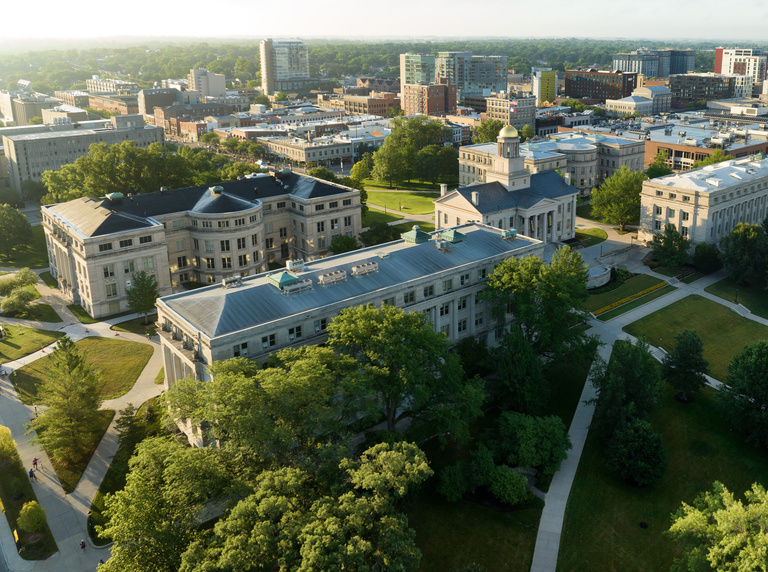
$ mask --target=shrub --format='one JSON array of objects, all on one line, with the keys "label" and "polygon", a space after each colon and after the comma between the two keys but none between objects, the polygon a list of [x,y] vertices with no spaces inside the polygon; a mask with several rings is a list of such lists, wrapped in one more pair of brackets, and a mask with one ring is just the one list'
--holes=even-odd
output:
[{"label": "shrub", "polygon": [[494,467],[489,476],[489,487],[491,492],[498,500],[513,505],[517,504],[525,500],[527,496],[527,481],[524,476],[514,471],[506,465],[500,465]]},{"label": "shrub", "polygon": [[4,426],[0,426],[0,459],[14,460],[16,453],[16,443],[12,437],[10,429]]},{"label": "shrub", "polygon": [[21,288],[15,288],[11,293],[4,297],[0,303],[0,311],[5,314],[10,316],[23,315],[26,313],[30,302],[35,299],[36,295],[28,290]]},{"label": "shrub", "polygon": [[644,486],[660,480],[663,476],[667,465],[667,456],[662,440],[661,435],[656,432],[647,421],[635,419],[624,428],[617,431],[608,443],[607,450],[607,465],[609,469],[625,480],[637,486]]},{"label": "shrub", "polygon": [[693,262],[696,269],[704,274],[709,274],[718,270],[722,267],[722,263],[720,259],[720,252],[716,245],[705,243],[701,243],[696,246],[694,251]]},{"label": "shrub", "polygon": [[465,463],[457,462],[444,468],[440,473],[439,483],[437,489],[438,493],[450,502],[456,502],[460,500],[469,487],[468,477]]},{"label": "shrub", "polygon": [[17,519],[17,523],[20,528],[27,532],[34,532],[40,530],[45,526],[46,520],[46,515],[44,509],[39,505],[37,501],[31,501],[24,504]]}]

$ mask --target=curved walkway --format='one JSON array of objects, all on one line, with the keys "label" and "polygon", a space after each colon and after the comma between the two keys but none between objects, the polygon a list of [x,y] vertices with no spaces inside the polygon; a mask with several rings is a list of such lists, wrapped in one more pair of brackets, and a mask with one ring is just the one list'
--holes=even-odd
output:
[{"label": "curved walkway", "polygon": [[[531,572],[555,572],[556,568],[563,523],[568,499],[594,411],[594,405],[584,402],[596,396],[590,373],[568,432],[573,446],[558,472],[554,476],[545,500],[545,504],[540,521]],[[768,325],[768,320],[755,315],[738,305],[704,291],[705,288],[725,277],[726,273],[722,270],[701,278],[690,284],[676,283],[677,290],[605,322],[594,319],[589,322],[592,327],[587,333],[597,335],[604,344],[598,351],[602,359],[609,360],[615,340],[624,339],[635,341],[635,338],[622,331],[623,327],[676,302],[692,294],[697,294],[729,308],[743,316],[764,325]],[[670,278],[654,272],[641,264],[629,270],[645,273],[664,280]],[[710,377],[709,384],[716,387],[721,383]]]},{"label": "curved walkway", "polygon": [[[90,544],[87,532],[87,516],[94,498],[117,449],[116,415],[98,446],[74,491],[70,494],[65,494],[52,468],[48,457],[39,445],[31,443],[34,433],[26,435],[24,425],[35,416],[34,407],[22,404],[10,380],[13,371],[51,353],[55,343],[23,358],[2,364],[9,376],[0,381],[0,423],[10,428],[24,467],[31,466],[31,458],[36,457],[41,460],[41,467],[37,472],[38,481],[32,484],[38,500],[45,510],[50,528],[59,551],[45,561],[30,561],[22,559],[14,549],[14,540],[6,518],[0,518],[0,544],[9,572],[49,571],[54,572],[78,572],[95,570],[100,559],[107,560],[109,553],[107,548],[97,549]],[[121,339],[153,345],[153,354],[131,390],[120,398],[104,401],[103,408],[119,411],[131,403],[137,406],[162,392],[164,386],[153,383],[163,364],[158,337],[148,341],[145,336],[109,330],[112,325],[139,317],[134,314],[89,325],[81,324],[68,308],[66,303],[54,290],[39,282],[36,286],[42,295],[38,303],[50,304],[63,319],[61,323],[48,323],[6,318],[0,319],[2,323],[62,331],[75,341],[88,337],[117,337]],[[81,538],[89,543],[83,552],[79,546]]]}]

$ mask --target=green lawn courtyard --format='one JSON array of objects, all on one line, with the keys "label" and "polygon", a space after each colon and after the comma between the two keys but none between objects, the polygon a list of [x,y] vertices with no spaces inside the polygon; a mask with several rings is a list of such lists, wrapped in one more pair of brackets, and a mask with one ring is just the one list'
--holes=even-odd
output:
[{"label": "green lawn courtyard", "polygon": [[43,330],[13,325],[3,324],[2,326],[5,333],[4,337],[0,342],[0,362],[7,362],[16,360],[40,350],[42,348],[51,344],[64,335],[63,332]]},{"label": "green lawn courtyard", "polygon": [[742,317],[724,306],[697,295],[691,295],[677,302],[624,327],[625,331],[636,337],[644,337],[649,344],[661,347],[670,352],[674,346],[674,336],[686,329],[694,329],[704,341],[704,357],[709,361],[710,373],[715,379],[727,382],[727,367],[733,357],[746,345],[762,339],[768,339],[768,327]]},{"label": "green lawn courtyard", "polygon": [[586,248],[601,243],[607,239],[607,232],[599,228],[591,228],[587,229],[576,229],[576,239],[581,240],[582,247]]},{"label": "green lawn courtyard", "polygon": [[25,268],[44,268],[49,266],[47,250],[45,242],[44,231],[43,226],[31,226],[32,234],[32,239],[30,245],[20,246],[12,250],[10,256],[0,253],[0,267]]},{"label": "green lawn courtyard", "polygon": [[382,207],[386,206],[388,210],[397,210],[418,215],[434,213],[434,204],[432,201],[440,197],[439,193],[411,192],[405,193],[399,192],[377,191],[368,191],[368,203]]},{"label": "green lawn courtyard", "polygon": [[705,288],[706,291],[730,302],[735,302],[738,289],[738,302],[746,307],[755,315],[768,319],[768,292],[760,288],[755,288],[737,284],[732,278],[725,278]]},{"label": "green lawn courtyard", "polygon": [[624,280],[626,281],[618,287],[607,291],[602,291],[590,295],[585,304],[585,311],[594,312],[599,310],[658,284],[664,281],[643,273]]}]

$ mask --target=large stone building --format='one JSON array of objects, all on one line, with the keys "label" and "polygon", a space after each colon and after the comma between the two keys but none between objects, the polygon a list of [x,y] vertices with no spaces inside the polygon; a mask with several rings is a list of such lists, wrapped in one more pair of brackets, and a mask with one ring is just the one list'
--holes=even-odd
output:
[{"label": "large stone building", "polygon": [[287,92],[300,90],[311,81],[309,70],[308,49],[304,43],[298,40],[286,39],[263,39],[260,44],[260,54],[262,85],[262,89],[265,94],[270,95],[276,92]]},{"label": "large stone building", "polygon": [[109,145],[126,141],[134,141],[137,146],[145,148],[152,143],[164,141],[163,130],[157,127],[147,126],[140,115],[122,115],[111,117],[105,127],[89,129],[78,123],[74,123],[59,130],[53,130],[47,125],[44,131],[11,135],[2,135],[2,145],[8,170],[11,187],[19,191],[24,180],[40,181],[44,171],[58,169],[63,165],[72,163],[79,157],[87,154],[91,144],[104,142]]},{"label": "large stone building", "polygon": [[354,236],[361,231],[360,191],[284,171],[271,175],[259,174],[209,187],[202,186],[124,197],[119,194],[99,199],[83,198],[41,208],[52,276],[57,278],[62,292],[71,302],[81,304],[90,315],[97,318],[127,309],[127,294],[132,272],[143,270],[153,273],[158,281],[161,295],[170,294],[172,286],[191,281],[212,284],[237,275],[241,277],[262,272],[270,264],[295,259],[312,260],[325,255],[334,236],[344,234]]},{"label": "large stone building", "polygon": [[89,93],[116,93],[120,92],[127,93],[133,91],[138,90],[138,86],[135,82],[131,82],[117,79],[107,78],[103,79],[96,75],[91,78],[86,80],[86,88]]},{"label": "large stone building", "polygon": [[536,110],[536,101],[534,97],[523,98],[507,97],[506,93],[502,92],[496,96],[486,98],[486,118],[491,119],[500,120],[503,124],[512,126],[521,131],[526,124],[533,128],[535,124]]},{"label": "large stone building", "polygon": [[249,277],[231,288],[215,286],[161,298],[157,302],[167,388],[186,376],[209,380],[212,362],[240,356],[259,360],[280,349],[324,342],[328,325],[344,308],[368,304],[391,304],[412,312],[424,312],[436,331],[442,332],[453,342],[470,336],[494,345],[504,332],[491,316],[486,302],[479,299],[487,275],[505,258],[530,255],[543,256],[543,242],[475,223],[430,235],[415,229],[404,234],[402,240],[330,257],[283,271]]},{"label": "large stone building", "polygon": [[685,74],[691,72],[695,69],[695,51],[688,49],[683,50],[669,49],[654,50],[641,49],[630,52],[614,55],[612,69],[637,73],[647,78],[656,77],[665,77],[675,74]]},{"label": "large stone building", "polygon": [[[500,131],[497,141],[495,154],[491,156],[483,174],[485,182],[476,182],[449,192],[443,189],[441,197],[435,201],[435,218],[437,230],[471,222],[477,222],[508,230],[546,243],[571,239],[575,237],[575,210],[578,191],[554,170],[531,173],[525,166],[525,158],[520,151],[520,139],[515,127],[507,126]],[[460,157],[468,153],[466,146],[460,153]]]},{"label": "large stone building", "polygon": [[768,161],[762,154],[747,158],[732,160],[676,174],[645,181],[642,188],[639,239],[651,241],[654,234],[662,232],[667,224],[671,224],[694,245],[705,242],[715,244],[734,229],[738,223],[760,224],[768,214]]}]

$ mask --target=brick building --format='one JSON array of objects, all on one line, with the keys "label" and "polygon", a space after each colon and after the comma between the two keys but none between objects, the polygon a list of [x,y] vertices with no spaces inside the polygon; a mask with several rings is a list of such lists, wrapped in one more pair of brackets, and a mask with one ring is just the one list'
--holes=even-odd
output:
[{"label": "brick building", "polygon": [[442,115],[455,113],[457,105],[457,97],[456,86],[451,84],[436,84],[428,85],[406,84],[403,88],[403,100],[401,104],[406,116],[422,114],[429,115]]}]

